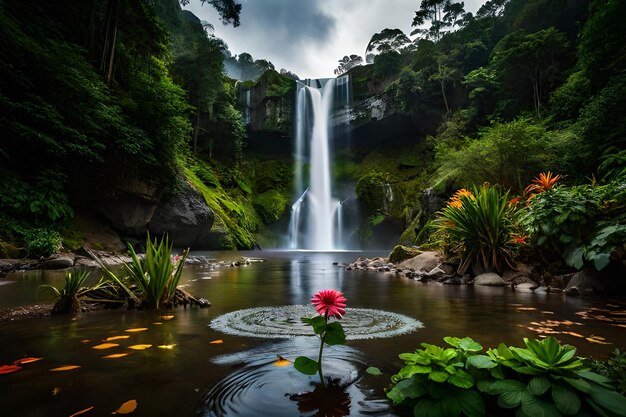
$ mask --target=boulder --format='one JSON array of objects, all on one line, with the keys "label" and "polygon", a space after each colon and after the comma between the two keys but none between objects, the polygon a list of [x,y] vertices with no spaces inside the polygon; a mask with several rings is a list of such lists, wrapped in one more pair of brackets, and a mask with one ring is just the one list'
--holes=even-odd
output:
[{"label": "boulder", "polygon": [[41,269],[51,270],[52,269],[63,269],[70,268],[74,266],[74,255],[57,255],[44,260],[37,266]]},{"label": "boulder", "polygon": [[474,278],[473,285],[484,286],[506,286],[506,283],[503,278],[499,275],[495,273],[485,273]]},{"label": "boulder", "polygon": [[535,292],[535,289],[538,288],[538,284],[533,282],[525,282],[515,286],[514,288],[516,292],[525,293],[531,293]]},{"label": "boulder", "polygon": [[574,274],[563,291],[569,295],[584,295],[598,293],[602,293],[605,289],[605,285],[601,282],[600,275],[595,269],[584,269]]},{"label": "boulder", "polygon": [[441,254],[437,252],[424,252],[414,257],[400,263],[399,267],[403,269],[412,269],[419,273],[426,273],[431,271],[441,263],[443,258]]},{"label": "boulder", "polygon": [[149,222],[148,229],[153,236],[160,236],[167,232],[170,241],[177,247],[210,248],[213,239],[210,234],[214,219],[214,215],[206,204],[202,195],[190,185],[185,182],[177,193],[169,199],[159,204]]},{"label": "boulder", "polygon": [[403,261],[414,257],[422,253],[421,251],[416,248],[406,246],[402,245],[396,245],[392,251],[389,256],[389,261],[393,263],[398,263]]}]

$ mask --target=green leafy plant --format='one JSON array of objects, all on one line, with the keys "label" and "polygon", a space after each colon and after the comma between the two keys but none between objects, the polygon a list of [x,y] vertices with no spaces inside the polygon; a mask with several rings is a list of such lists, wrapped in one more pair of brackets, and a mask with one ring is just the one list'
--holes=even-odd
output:
[{"label": "green leafy plant", "polygon": [[619,392],[623,395],[626,395],[626,352],[619,349],[615,349],[606,361],[592,360],[588,360],[587,362],[593,371],[611,379],[616,381]]},{"label": "green leafy plant", "polygon": [[90,270],[80,270],[72,269],[65,274],[65,284],[63,288],[59,289],[51,285],[41,285],[39,289],[46,288],[52,289],[56,296],[53,309],[53,312],[57,313],[70,312],[76,312],[80,310],[79,297],[85,293],[84,283],[90,274]]},{"label": "green leafy plant", "polygon": [[422,349],[418,349],[412,353],[403,353],[399,355],[400,359],[404,360],[406,365],[396,374],[391,377],[394,386],[387,393],[387,397],[391,399],[395,405],[403,404],[412,408],[414,416],[445,417],[465,416],[477,417],[485,415],[485,406],[484,401],[479,392],[474,388],[476,382],[466,366],[467,360],[483,350],[482,346],[469,338],[460,339],[451,337],[443,338],[450,347],[444,348],[426,343],[421,343]]},{"label": "green leafy plant", "polygon": [[159,309],[163,304],[171,304],[183,270],[183,265],[190,249],[184,250],[180,256],[176,256],[172,262],[172,247],[166,234],[159,240],[151,240],[149,234],[146,243],[146,251],[145,258],[140,259],[131,245],[128,246],[132,262],[125,265],[132,281],[139,289],[146,307]]},{"label": "green leafy plant", "polygon": [[477,386],[480,391],[489,395],[498,396],[497,405],[502,408],[516,410],[516,416],[565,416],[569,415],[582,416],[589,415],[612,416],[626,416],[626,398],[616,392],[611,380],[588,369],[580,358],[575,357],[576,349],[568,345],[561,345],[552,336],[541,341],[524,338],[525,348],[500,346],[497,350],[488,350],[488,357],[494,360],[501,367],[503,378],[481,380]]},{"label": "green leafy plant", "polygon": [[479,187],[473,186],[472,191],[460,190],[453,196],[448,205],[438,212],[438,216],[433,223],[434,227],[438,229],[439,235],[443,234],[448,242],[453,243],[452,251],[461,256],[462,260],[458,271],[463,274],[471,264],[486,270],[499,271],[506,265],[510,265],[516,254],[519,244],[514,238],[516,230],[516,225],[515,221],[518,210],[515,205],[509,203],[508,192],[502,192],[496,187],[485,184]]},{"label": "green leafy plant", "polygon": [[446,337],[445,342],[452,347],[442,348],[425,343],[413,353],[404,353],[399,356],[407,364],[391,378],[393,385],[386,395],[397,405],[412,407],[414,416],[444,417],[497,415],[522,417],[539,416],[549,417],[598,415],[605,417],[626,416],[626,398],[616,392],[611,380],[597,373],[591,372],[581,359],[575,356],[576,350],[572,346],[561,345],[552,337],[539,341],[524,338],[525,348],[509,347],[503,344],[483,354],[481,345],[469,338],[462,339]]}]

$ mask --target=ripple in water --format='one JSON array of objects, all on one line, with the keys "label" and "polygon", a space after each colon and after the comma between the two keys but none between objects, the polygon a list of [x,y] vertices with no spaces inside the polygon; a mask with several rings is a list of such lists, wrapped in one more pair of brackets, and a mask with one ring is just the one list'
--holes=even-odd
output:
[{"label": "ripple in water", "polygon": [[[197,415],[205,417],[227,417],[231,416],[260,417],[274,417],[315,416],[320,412],[314,408],[316,403],[297,401],[307,397],[311,398],[319,381],[318,376],[309,376],[301,374],[292,367],[277,367],[273,365],[277,355],[281,355],[292,361],[299,355],[315,357],[317,353],[317,347],[310,343],[310,338],[293,338],[288,340],[264,345],[248,351],[216,357],[212,361],[218,364],[238,368],[209,390],[199,408]],[[364,370],[367,366],[358,350],[347,346],[334,346],[324,350],[324,373],[327,378],[333,378],[341,388],[339,394],[343,394],[340,399],[349,413],[331,414],[336,416],[351,415],[385,417],[394,415],[388,402],[382,394],[376,396],[375,391],[367,387],[363,380]]]},{"label": "ripple in water", "polygon": [[[287,338],[297,336],[312,335],[311,328],[301,322],[300,318],[306,316],[313,316],[317,314],[311,306],[299,305],[288,305],[290,306],[262,307],[239,310],[219,316],[210,322],[210,327],[218,331],[233,335],[266,338]],[[348,308],[341,322],[348,340],[364,339],[385,338],[406,334],[423,327],[421,322],[410,317],[395,313],[372,309],[356,308]]]}]

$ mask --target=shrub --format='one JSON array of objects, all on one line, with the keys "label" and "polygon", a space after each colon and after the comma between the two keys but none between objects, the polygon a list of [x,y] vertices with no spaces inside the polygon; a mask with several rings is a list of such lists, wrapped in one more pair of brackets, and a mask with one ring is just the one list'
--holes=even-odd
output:
[{"label": "shrub", "polygon": [[509,203],[508,192],[502,192],[496,187],[485,184],[480,187],[474,187],[472,192],[463,189],[458,191],[451,199],[446,207],[439,211],[438,215],[433,224],[438,230],[437,234],[452,245],[452,251],[461,256],[462,261],[459,267],[459,272],[464,273],[470,265],[489,271],[501,271],[505,265],[510,265],[518,250],[520,243],[524,243],[524,236],[516,235],[517,227],[515,222],[518,211],[515,204]]}]

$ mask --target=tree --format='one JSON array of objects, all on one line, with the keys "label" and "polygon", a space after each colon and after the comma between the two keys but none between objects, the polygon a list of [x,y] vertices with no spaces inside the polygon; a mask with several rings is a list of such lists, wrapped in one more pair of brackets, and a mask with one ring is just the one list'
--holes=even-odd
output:
[{"label": "tree", "polygon": [[334,70],[335,75],[340,75],[345,73],[354,67],[361,65],[363,61],[362,57],[354,54],[349,56],[344,56],[342,59],[338,61],[339,65],[338,68]]},{"label": "tree", "polygon": [[412,42],[400,29],[389,29],[387,28],[382,31],[373,35],[368,44],[365,53],[366,59],[366,63],[370,64],[374,62],[375,56],[383,53],[392,51],[396,52],[400,52]]},{"label": "tree", "polygon": [[[222,21],[225,25],[230,24],[237,28],[240,24],[240,14],[242,5],[238,3],[234,0],[201,0],[201,4],[203,5],[207,3],[214,7],[220,15]],[[181,5],[185,6],[189,4],[191,0],[179,0]]]},{"label": "tree", "polygon": [[[420,34],[425,38],[438,42],[444,34],[455,27],[461,25],[465,16],[464,7],[464,3],[453,0],[422,0],[420,6],[420,10],[416,11],[412,26],[417,28],[410,35]],[[430,27],[422,28],[420,27],[430,22]]]},{"label": "tree", "polygon": [[541,117],[541,113],[546,95],[557,87],[566,77],[566,71],[572,65],[572,57],[564,34],[553,28],[549,28],[535,33],[528,33],[524,31],[519,31],[508,34],[496,45],[489,65],[494,69],[501,86],[505,86],[513,90],[514,94],[524,93],[530,90],[534,109],[537,117]]}]

